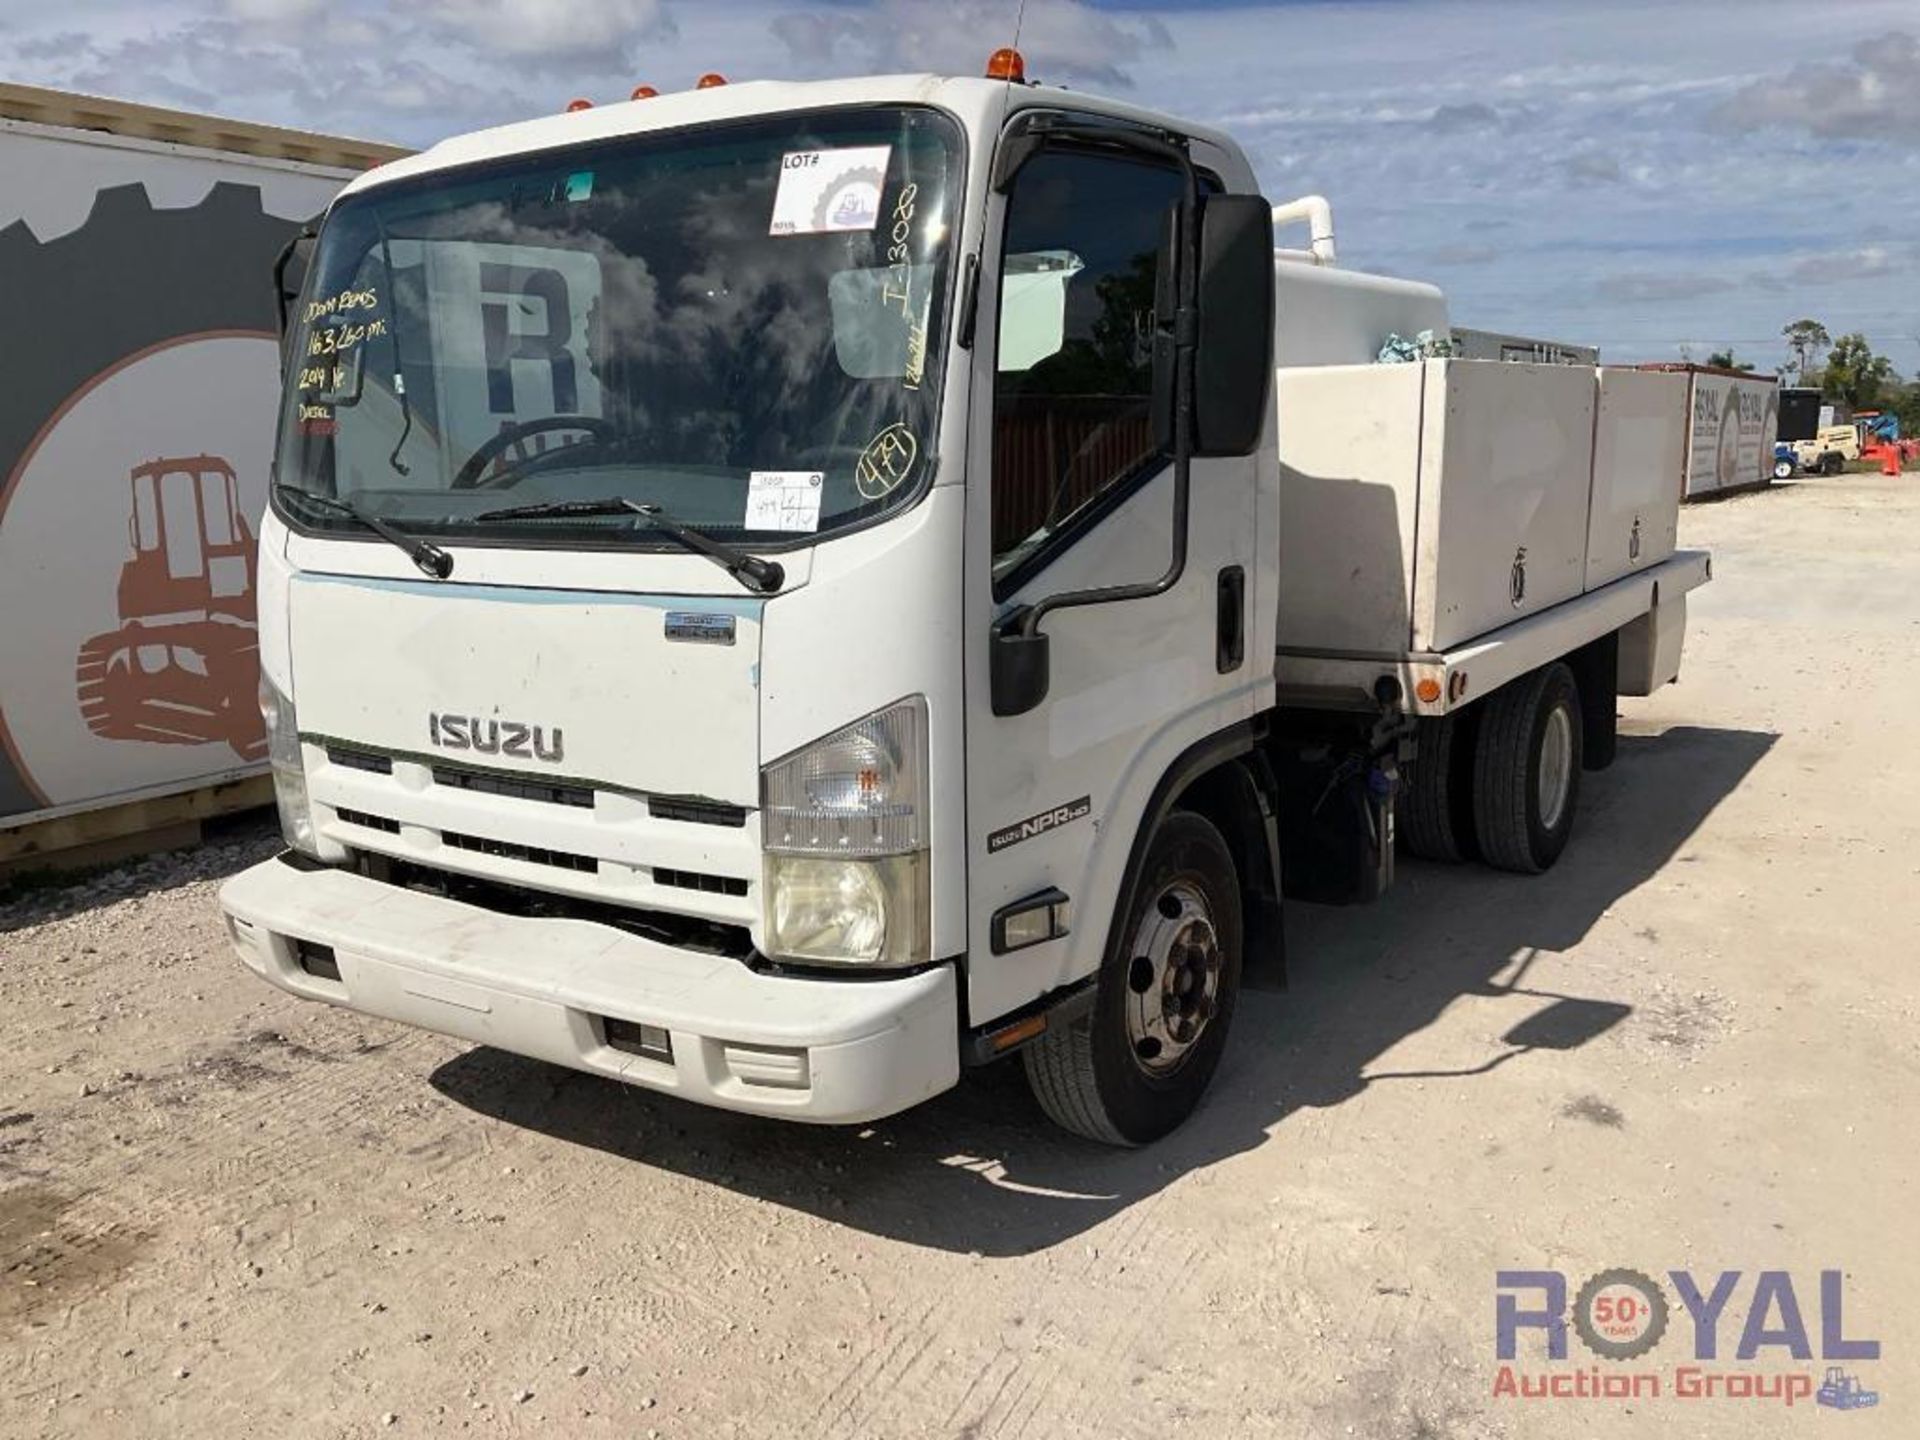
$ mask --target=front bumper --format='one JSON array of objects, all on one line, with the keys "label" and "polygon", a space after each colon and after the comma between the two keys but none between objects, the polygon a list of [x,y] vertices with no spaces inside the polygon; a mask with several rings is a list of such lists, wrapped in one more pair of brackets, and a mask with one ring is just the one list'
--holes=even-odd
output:
[{"label": "front bumper", "polygon": [[[291,993],[733,1110],[819,1123],[857,1123],[901,1111],[955,1084],[959,1068],[958,1002],[954,969],[946,965],[901,978],[802,979],[758,974],[739,961],[680,950],[588,920],[515,917],[334,869],[305,870],[276,858],[229,879],[219,893],[230,936],[243,962],[260,977]],[[607,1018],[661,1028],[672,1036],[671,1059],[614,1048],[606,1039]],[[331,947],[338,981],[309,972],[297,958],[296,942]]]}]

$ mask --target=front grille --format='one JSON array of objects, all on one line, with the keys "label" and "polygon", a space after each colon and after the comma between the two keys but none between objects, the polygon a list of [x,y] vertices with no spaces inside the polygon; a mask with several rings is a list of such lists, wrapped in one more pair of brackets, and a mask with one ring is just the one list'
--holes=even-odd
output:
[{"label": "front grille", "polygon": [[471,771],[436,765],[431,772],[436,785],[511,798],[592,809],[594,805],[594,791],[589,787],[525,778],[515,775]]},{"label": "front grille", "polygon": [[655,884],[733,896],[746,896],[750,883],[743,879],[658,867],[653,867],[652,874]]},{"label": "front grille", "polygon": [[378,753],[329,744],[325,750],[329,763],[379,774],[392,774],[393,764],[391,757]]},{"label": "front grille", "polygon": [[651,796],[648,800],[648,812],[655,818],[736,828],[745,827],[747,813],[744,808],[721,802],[686,796]]},{"label": "front grille", "polygon": [[401,824],[395,819],[343,807],[336,807],[336,813],[340,820],[346,823],[390,834],[400,834]]},{"label": "front grille", "polygon": [[515,884],[466,875],[401,859],[356,852],[352,861],[358,873],[389,883],[475,905],[494,913],[524,917],[570,918],[599,923],[670,946],[746,961],[754,954],[746,926],[673,913],[588,900]]},{"label": "front grille", "polygon": [[442,831],[441,838],[448,846],[475,853],[586,873],[597,873],[599,863],[594,857],[447,831]]}]

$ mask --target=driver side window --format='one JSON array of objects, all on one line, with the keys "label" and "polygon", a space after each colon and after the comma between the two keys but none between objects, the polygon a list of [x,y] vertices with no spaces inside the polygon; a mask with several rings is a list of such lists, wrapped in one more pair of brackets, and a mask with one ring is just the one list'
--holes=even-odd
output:
[{"label": "driver side window", "polygon": [[1165,218],[1181,192],[1179,172],[1150,160],[1061,150],[1040,153],[1021,169],[1009,196],[1001,276],[993,422],[992,530],[994,594],[1001,599],[1165,461],[1154,441],[1151,400],[1155,284]]}]

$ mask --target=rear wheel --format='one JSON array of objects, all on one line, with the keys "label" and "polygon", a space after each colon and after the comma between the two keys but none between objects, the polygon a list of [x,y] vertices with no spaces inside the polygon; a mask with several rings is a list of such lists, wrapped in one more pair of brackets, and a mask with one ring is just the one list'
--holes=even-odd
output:
[{"label": "rear wheel", "polygon": [[1459,755],[1463,747],[1472,745],[1457,715],[1434,716],[1418,720],[1416,754],[1404,783],[1396,798],[1396,830],[1410,854],[1428,860],[1453,863],[1465,858],[1469,848],[1464,833],[1468,817],[1462,815]]},{"label": "rear wheel", "polygon": [[1225,842],[1211,823],[1196,814],[1175,811],[1163,821],[1151,840],[1132,907],[1100,973],[1093,1010],[1067,1026],[1049,1030],[1023,1052],[1027,1078],[1040,1105],[1057,1124],[1090,1139],[1122,1146],[1144,1145],[1170,1132],[1189,1116],[1206,1090],[1223,1050],[1241,980],[1242,920],[1237,873]]},{"label": "rear wheel", "polygon": [[1829,477],[1836,476],[1842,473],[1844,466],[1844,458],[1837,452],[1830,452],[1822,457],[1821,468],[1821,473]]},{"label": "rear wheel", "polygon": [[1484,701],[1474,765],[1474,808],[1476,836],[1484,859],[1497,868],[1523,873],[1540,873],[1555,863],[1571,834],[1583,762],[1583,732],[1578,688],[1567,664],[1555,662],[1506,685]]}]

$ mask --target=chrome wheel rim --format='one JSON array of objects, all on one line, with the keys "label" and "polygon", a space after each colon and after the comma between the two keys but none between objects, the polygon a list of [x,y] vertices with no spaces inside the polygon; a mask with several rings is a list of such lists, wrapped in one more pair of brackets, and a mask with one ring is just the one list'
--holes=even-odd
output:
[{"label": "chrome wheel rim", "polygon": [[1132,938],[1128,970],[1126,1011],[1129,1041],[1137,1063],[1149,1075],[1162,1078],[1178,1070],[1193,1053],[1217,1010],[1222,958],[1218,934],[1203,892],[1189,882],[1177,881],[1164,888],[1145,911]]},{"label": "chrome wheel rim", "polygon": [[1538,779],[1538,807],[1542,827],[1551,830],[1557,826],[1565,809],[1571,780],[1573,746],[1571,720],[1564,706],[1556,706],[1549,714],[1543,737]]}]

